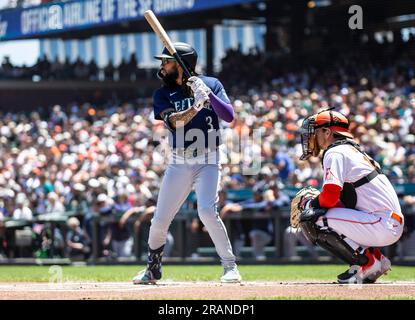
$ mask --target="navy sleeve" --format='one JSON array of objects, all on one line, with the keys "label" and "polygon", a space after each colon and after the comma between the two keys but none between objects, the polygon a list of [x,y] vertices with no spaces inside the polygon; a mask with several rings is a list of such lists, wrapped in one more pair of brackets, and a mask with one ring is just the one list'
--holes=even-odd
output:
[{"label": "navy sleeve", "polygon": [[212,88],[211,89],[215,95],[219,98],[224,102],[229,104],[231,103],[224,88],[222,84],[217,78],[214,84],[214,87]]},{"label": "navy sleeve", "polygon": [[159,120],[163,120],[161,116],[160,117],[160,113],[167,109],[169,109],[174,108],[169,99],[164,95],[163,94],[161,90],[157,90],[154,94],[153,97],[153,101],[154,115],[155,119]]}]

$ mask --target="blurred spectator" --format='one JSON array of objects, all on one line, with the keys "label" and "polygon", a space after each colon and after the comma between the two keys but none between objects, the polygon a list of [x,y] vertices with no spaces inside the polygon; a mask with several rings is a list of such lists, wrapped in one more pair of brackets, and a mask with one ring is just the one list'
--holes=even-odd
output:
[{"label": "blurred spectator", "polygon": [[88,68],[89,66],[88,72],[89,70],[88,77],[90,81],[98,81],[99,77],[98,78],[99,70],[99,69],[95,61],[96,60],[92,60],[89,65]]},{"label": "blurred spectator", "polygon": [[130,57],[130,59],[127,66],[128,73],[128,80],[133,81],[138,79],[140,75],[139,76],[138,62],[135,54],[133,52]]},{"label": "blurred spectator", "polygon": [[20,220],[32,220],[33,216],[32,210],[28,207],[28,201],[25,194],[21,193],[17,194],[16,205],[17,206],[13,213],[13,219]]},{"label": "blurred spectator", "polygon": [[124,58],[123,58],[120,63],[117,69],[118,70],[119,80],[130,80],[129,66],[125,60]]},{"label": "blurred spectator", "polygon": [[69,192],[66,197],[67,209],[70,211],[74,211],[78,215],[84,215],[88,212],[89,208],[88,194],[85,194],[86,188],[85,184],[77,183],[75,184],[74,184],[72,192]]},{"label": "blurred spectator", "polygon": [[100,194],[99,194],[96,200],[96,206],[94,207],[97,213],[101,216],[108,216],[111,214],[114,207],[114,201],[110,198],[109,198],[107,194],[103,193],[102,193]]},{"label": "blurred spectator", "polygon": [[279,150],[275,156],[274,161],[276,165],[279,173],[279,177],[283,182],[287,182],[294,170],[294,167],[293,160],[289,155],[289,154],[284,151],[280,150],[280,152]]},{"label": "blurred spectator", "polygon": [[40,248],[35,253],[36,258],[63,258],[65,255],[65,240],[63,236],[61,231],[51,223],[46,223],[40,227]]},{"label": "blurred spectator", "polygon": [[129,62],[123,59],[118,67],[114,66],[111,60],[102,70],[104,74],[104,79],[100,79],[99,75],[101,70],[94,59],[87,63],[79,57],[72,63],[68,56],[62,63],[57,56],[52,60],[49,60],[47,56],[40,57],[33,66],[14,66],[11,62],[9,57],[5,56],[0,67],[0,79],[8,80],[13,79],[32,81],[59,80],[99,81],[103,80],[118,81],[135,81],[149,78],[153,76],[145,70],[139,69],[137,59],[134,53],[130,56]]},{"label": "blurred spectator", "polygon": [[126,224],[117,221],[110,224],[108,231],[104,240],[104,246],[111,247],[111,251],[116,258],[123,257],[131,257],[134,243],[134,239],[128,228]]},{"label": "blurred spectator", "polygon": [[0,196],[0,216],[2,219],[0,220],[4,220],[4,217],[10,216],[10,213],[9,213],[5,203],[5,199]]},{"label": "blurred spectator", "polygon": [[55,105],[53,108],[53,112],[50,119],[50,122],[54,129],[57,125],[58,126],[62,129],[64,129],[67,122],[67,117],[65,113],[64,111],[63,113],[61,106],[59,105]]},{"label": "blurred spectator", "polygon": [[[73,66],[70,61],[68,57],[66,57],[63,66],[62,80],[70,80],[74,78],[74,70]],[[48,78],[41,78],[45,80]]]},{"label": "blurred spectator", "polygon": [[50,192],[47,196],[47,203],[45,213],[48,214],[60,214],[60,215],[64,214],[65,210],[64,206],[61,200],[58,195],[54,192]]},{"label": "blurred spectator", "polygon": [[[401,199],[401,206],[403,211],[405,215],[405,223],[403,235],[397,244],[397,259],[404,260],[406,256],[415,256],[415,213],[414,215],[415,209],[415,196],[411,195],[404,195]],[[412,213],[409,216],[410,211]]]},{"label": "blurred spectator", "polygon": [[125,212],[131,208],[132,206],[130,202],[128,200],[128,195],[126,191],[124,190],[119,190],[114,202],[114,210],[116,210],[116,212]]},{"label": "blurred spectator", "polygon": [[264,192],[264,198],[272,207],[273,208],[278,208],[282,207],[287,206],[290,204],[290,199],[288,195],[283,191],[284,187],[285,186],[281,183],[276,181],[271,181],[268,185],[266,185],[267,189],[269,189]]},{"label": "blurred spectator", "polygon": [[[96,222],[97,231],[99,240],[98,243],[99,247],[98,248],[99,256],[108,257],[110,253],[109,248],[111,239],[108,236],[111,223],[105,219],[111,217],[113,213],[114,201],[105,193],[99,193],[93,201],[91,206],[84,218],[84,227],[87,235],[91,240],[93,237],[94,231],[94,223]],[[90,184],[95,190],[99,185],[99,180],[92,180]]]},{"label": "blurred spectator", "polygon": [[104,68],[104,72],[105,80],[113,81],[114,80],[114,76],[115,68],[112,61],[110,60],[106,67]]},{"label": "blurred spectator", "polygon": [[10,61],[10,57],[9,56],[5,56],[2,63],[1,68],[2,71],[6,77],[8,76],[12,77],[14,73],[13,70],[14,67],[13,66]]},{"label": "blurred spectator", "polygon": [[56,79],[62,79],[63,77],[64,65],[60,62],[58,57],[57,56],[53,62],[52,62],[50,67],[51,71],[51,78]]},{"label": "blurred spectator", "polygon": [[[6,257],[6,250],[5,246],[6,242],[6,229],[4,221],[4,216],[2,211],[0,211],[0,260],[1,260]],[[1,207],[1,203],[0,205]]]},{"label": "blurred spectator", "polygon": [[70,217],[67,222],[67,225],[69,229],[66,235],[66,239],[67,249],[68,254],[71,259],[81,259],[86,260],[89,258],[91,251],[90,244],[90,240],[84,232],[80,227],[80,223],[78,219],[74,217]]}]

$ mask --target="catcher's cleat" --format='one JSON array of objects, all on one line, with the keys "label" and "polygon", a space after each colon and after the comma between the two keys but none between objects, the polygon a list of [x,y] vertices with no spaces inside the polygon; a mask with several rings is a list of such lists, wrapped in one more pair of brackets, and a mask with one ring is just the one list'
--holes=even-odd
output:
[{"label": "catcher's cleat", "polygon": [[376,259],[376,260],[380,261],[381,265],[381,270],[376,274],[370,276],[366,279],[366,283],[375,283],[378,278],[385,274],[385,276],[389,270],[390,272],[391,268],[391,262],[387,257],[383,255],[379,249],[375,248],[374,250],[373,248],[373,253]]},{"label": "catcher's cleat", "polygon": [[369,260],[367,264],[361,266],[357,265],[353,265],[347,270],[341,274],[338,275],[337,279],[339,284],[362,284],[373,283],[372,279],[381,271],[381,262],[375,258],[375,256],[367,250],[365,250],[365,254]]},{"label": "catcher's cleat", "polygon": [[237,283],[241,282],[241,276],[236,266],[232,267],[226,267],[224,268],[224,272],[221,278],[221,282],[224,283]]},{"label": "catcher's cleat", "polygon": [[141,271],[133,278],[133,284],[156,284],[156,281],[161,279],[161,271],[158,271],[155,275],[151,270],[147,269],[145,269]]}]

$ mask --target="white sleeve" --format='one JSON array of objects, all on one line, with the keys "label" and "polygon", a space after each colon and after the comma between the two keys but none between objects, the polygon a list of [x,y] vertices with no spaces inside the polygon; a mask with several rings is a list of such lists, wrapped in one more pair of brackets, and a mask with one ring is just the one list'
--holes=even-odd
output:
[{"label": "white sleeve", "polygon": [[26,220],[32,220],[33,216],[32,212],[30,208],[26,208],[24,216],[25,221]]},{"label": "white sleeve", "polygon": [[15,209],[15,211],[13,213],[12,218],[17,220],[20,219],[20,209]]},{"label": "white sleeve", "polygon": [[340,186],[342,189],[345,179],[345,172],[346,172],[345,168],[344,157],[341,153],[335,152],[331,152],[326,154],[323,161],[324,176],[323,181],[323,186],[326,184],[334,184]]}]

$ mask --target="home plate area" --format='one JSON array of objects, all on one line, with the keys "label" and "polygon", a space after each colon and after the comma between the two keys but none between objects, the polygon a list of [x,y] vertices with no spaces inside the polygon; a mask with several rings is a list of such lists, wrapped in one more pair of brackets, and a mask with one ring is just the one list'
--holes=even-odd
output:
[{"label": "home plate area", "polygon": [[382,282],[370,285],[343,285],[327,282],[253,282],[249,281],[238,284],[222,284],[218,282],[184,282],[162,281],[155,285],[134,285],[129,282],[83,282],[43,283],[0,283],[0,299],[7,300],[11,299],[58,300],[120,299],[133,300],[180,299],[221,300],[259,299],[350,299],[402,299],[415,297],[415,282]]}]

